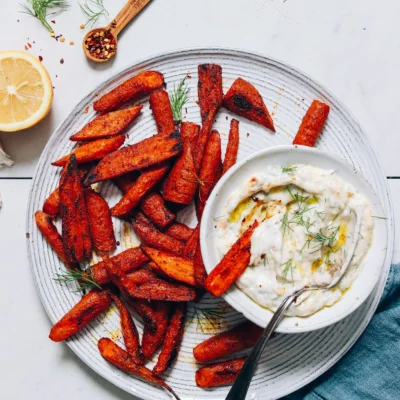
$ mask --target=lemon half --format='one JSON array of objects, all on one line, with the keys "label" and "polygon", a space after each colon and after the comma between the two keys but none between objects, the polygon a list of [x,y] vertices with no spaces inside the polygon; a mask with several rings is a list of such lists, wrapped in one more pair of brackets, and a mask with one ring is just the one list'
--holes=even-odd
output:
[{"label": "lemon half", "polygon": [[53,96],[53,89],[51,81],[47,71],[38,59],[26,53],[17,51],[0,51],[0,131],[6,131],[11,132],[28,128],[38,123],[47,115],[50,110]]}]

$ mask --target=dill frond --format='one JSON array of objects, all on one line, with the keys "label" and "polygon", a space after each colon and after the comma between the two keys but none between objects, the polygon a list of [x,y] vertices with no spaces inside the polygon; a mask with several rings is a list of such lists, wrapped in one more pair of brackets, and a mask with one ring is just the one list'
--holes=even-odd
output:
[{"label": "dill frond", "polygon": [[102,289],[96,282],[93,276],[90,271],[81,271],[72,269],[62,274],[56,274],[56,278],[52,278],[56,281],[60,283],[77,282],[79,283],[79,288],[77,291],[83,292],[94,287]]},{"label": "dill frond", "polygon": [[282,170],[283,173],[288,173],[293,172],[298,168],[295,166],[293,167],[283,167]]},{"label": "dill frond", "polygon": [[23,8],[22,12],[27,14],[33,17],[38,19],[46,29],[48,29],[50,33],[55,33],[52,27],[47,20],[47,17],[57,15],[61,13],[67,9],[69,5],[67,0],[26,0],[26,4],[20,4]]},{"label": "dill frond", "polygon": [[182,120],[182,110],[184,106],[188,100],[189,89],[185,83],[186,77],[182,79],[177,88],[174,85],[174,90],[170,96],[171,107],[173,113],[173,117],[176,123],[180,123]]},{"label": "dill frond", "polygon": [[89,27],[93,27],[98,20],[101,15],[106,15],[108,16],[109,14],[104,5],[103,0],[85,0],[84,4],[79,3],[79,5],[82,11],[87,17],[88,18],[86,22],[85,21],[85,26],[91,25]]}]

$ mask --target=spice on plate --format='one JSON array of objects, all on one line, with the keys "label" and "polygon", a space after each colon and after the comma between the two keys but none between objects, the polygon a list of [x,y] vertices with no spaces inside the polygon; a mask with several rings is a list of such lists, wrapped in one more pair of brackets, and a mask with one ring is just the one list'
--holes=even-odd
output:
[{"label": "spice on plate", "polygon": [[115,37],[111,34],[110,30],[100,30],[89,35],[85,41],[85,46],[89,51],[92,57],[100,59],[109,59],[115,55],[117,45],[116,42]]}]

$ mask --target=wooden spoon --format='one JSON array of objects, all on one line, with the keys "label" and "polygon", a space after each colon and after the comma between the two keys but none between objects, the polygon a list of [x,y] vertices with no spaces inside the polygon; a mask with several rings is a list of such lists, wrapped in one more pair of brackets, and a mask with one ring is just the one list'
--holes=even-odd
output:
[{"label": "wooden spoon", "polygon": [[[84,37],[82,44],[86,57],[95,62],[104,62],[108,61],[115,56],[117,48],[117,36],[132,19],[152,0],[129,0],[116,17],[114,18],[110,24],[105,27],[97,28],[90,30]],[[105,35],[105,32],[111,43],[115,42],[113,51],[108,51],[106,58],[99,58],[93,55],[90,51],[90,47],[87,47],[87,39],[99,32],[99,36],[102,31]]]}]

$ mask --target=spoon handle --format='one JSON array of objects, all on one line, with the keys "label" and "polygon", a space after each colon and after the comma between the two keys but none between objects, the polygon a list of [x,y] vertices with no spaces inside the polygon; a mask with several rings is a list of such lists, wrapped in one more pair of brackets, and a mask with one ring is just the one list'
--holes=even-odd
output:
[{"label": "spoon handle", "polygon": [[131,20],[152,0],[128,0],[127,4],[123,8],[110,24],[109,27],[111,30],[112,34],[116,37]]},{"label": "spoon handle", "polygon": [[295,292],[291,295],[285,298],[275,313],[249,356],[240,373],[233,385],[226,398],[226,400],[244,400],[245,398],[253,376],[259,360],[268,341],[273,332],[283,317],[284,313],[294,300],[294,299],[302,294],[305,289],[302,289]]}]

